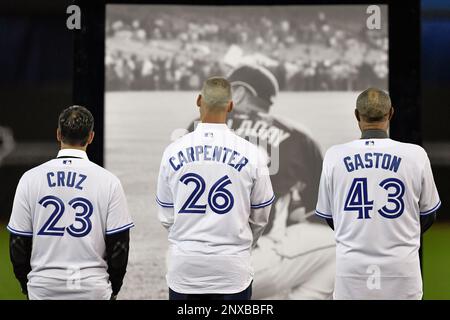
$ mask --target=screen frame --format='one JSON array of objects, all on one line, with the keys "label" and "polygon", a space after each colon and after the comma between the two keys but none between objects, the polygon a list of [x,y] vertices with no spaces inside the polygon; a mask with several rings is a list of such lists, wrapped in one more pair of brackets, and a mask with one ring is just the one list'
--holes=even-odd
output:
[{"label": "screen frame", "polygon": [[[88,149],[89,156],[92,161],[102,166],[104,165],[104,110],[105,68],[104,64],[105,46],[105,32],[106,6],[110,4],[189,5],[201,6],[206,5],[228,6],[275,5],[267,1],[256,1],[216,0],[214,4],[209,1],[201,0],[196,2],[179,0],[173,1],[162,0],[158,1],[144,0],[121,1],[121,0],[78,0],[74,2],[81,8],[81,30],[76,30],[74,38],[74,60],[73,99],[74,103],[88,107],[93,113],[95,120],[95,140]],[[388,0],[372,1],[370,4],[388,5],[389,24],[388,28],[389,36],[389,91],[393,105],[396,111],[391,123],[390,132],[391,138],[404,142],[422,144],[420,102],[420,0],[409,1],[407,6],[400,1]],[[277,6],[290,5],[369,5],[367,1],[331,0],[302,0],[290,1],[282,0],[276,3]]]}]

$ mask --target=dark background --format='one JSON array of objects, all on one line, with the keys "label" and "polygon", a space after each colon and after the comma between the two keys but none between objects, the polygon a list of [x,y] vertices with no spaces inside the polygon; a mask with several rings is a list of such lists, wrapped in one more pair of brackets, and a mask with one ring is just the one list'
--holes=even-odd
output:
[{"label": "dark background", "polygon": [[[90,60],[79,50],[84,31],[71,31],[66,28],[66,9],[73,1],[57,0],[46,0],[32,1],[17,0],[0,2],[0,126],[6,126],[13,129],[16,142],[16,150],[6,158],[0,170],[0,220],[6,221],[9,215],[16,185],[23,172],[32,167],[56,155],[58,148],[55,138],[57,116],[62,109],[74,103],[88,103],[90,93],[102,91],[79,79],[86,78],[86,64],[89,60],[88,70],[103,69],[103,60]],[[450,190],[450,131],[447,124],[450,114],[450,1],[423,0],[421,11],[421,67],[406,70],[390,62],[390,74],[407,74],[412,77],[421,75],[421,88],[390,79],[390,89],[402,93],[401,97],[393,97],[394,103],[405,105],[411,104],[411,110],[415,110],[417,92],[420,90],[420,119],[407,110],[398,112],[392,131],[393,137],[404,137],[403,141],[423,143],[432,161],[435,178],[443,203],[439,219],[450,218],[449,203],[445,201]],[[403,26],[401,32],[406,40],[416,38],[418,25]],[[98,141],[90,150],[89,155],[95,161],[101,163],[101,146]],[[98,19],[98,25],[102,24],[101,18],[90,16],[89,12],[82,12],[82,22],[88,18],[91,24],[94,19]],[[404,59],[414,59],[414,52],[403,51]],[[401,43],[390,43],[390,49],[401,50]],[[101,121],[97,118],[97,133],[102,131]],[[410,6],[405,5],[404,12],[410,11]],[[103,74],[99,71],[95,76],[102,78]],[[407,136],[404,128],[408,128],[411,134]],[[74,96],[73,85],[78,93]],[[75,69],[75,64],[79,66],[83,67]]]}]

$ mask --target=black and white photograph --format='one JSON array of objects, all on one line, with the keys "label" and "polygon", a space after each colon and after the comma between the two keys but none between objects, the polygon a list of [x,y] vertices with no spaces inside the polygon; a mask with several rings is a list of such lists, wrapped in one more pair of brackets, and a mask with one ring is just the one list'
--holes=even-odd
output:
[{"label": "black and white photograph", "polygon": [[[336,6],[196,6],[108,5],[106,10],[105,63],[105,166],[121,178],[136,223],[126,280],[130,285],[123,290],[122,297],[129,299],[167,299],[166,271],[167,233],[157,219],[157,205],[154,198],[161,155],[170,142],[192,130],[200,117],[195,102],[204,80],[212,76],[222,76],[231,80],[235,107],[226,124],[242,137],[267,140],[272,159],[271,178],[276,198],[271,211],[270,220],[252,255],[254,270],[253,298],[258,299],[331,299],[334,286],[335,244],[332,230],[314,214],[324,151],[334,144],[345,142],[357,136],[359,129],[351,117],[358,92],[372,86],[385,90],[388,86],[388,27],[387,6],[380,6],[381,24],[379,29],[368,29],[367,6],[358,5]],[[247,95],[257,96],[251,103]]]}]

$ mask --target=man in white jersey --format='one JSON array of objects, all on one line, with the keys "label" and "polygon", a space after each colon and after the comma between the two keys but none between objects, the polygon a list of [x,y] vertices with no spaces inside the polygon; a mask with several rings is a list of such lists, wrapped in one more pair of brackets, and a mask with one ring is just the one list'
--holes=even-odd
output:
[{"label": "man in white jersey", "polygon": [[169,231],[169,256],[168,271],[166,277],[169,289],[169,298],[174,300],[207,299],[225,300],[232,299],[247,300],[251,298],[251,286],[253,279],[253,270],[250,262],[251,252],[267,223],[274,196],[267,166],[268,156],[255,145],[236,135],[225,124],[227,115],[232,109],[231,86],[225,78],[213,77],[205,82],[202,91],[197,100],[200,111],[201,122],[194,131],[180,138],[167,147],[162,158],[157,189],[157,202],[159,206],[159,217],[162,223]]},{"label": "man in white jersey", "polygon": [[121,287],[128,260],[129,238],[129,230],[133,224],[127,208],[126,198],[119,179],[106,170],[88,160],[86,149],[94,137],[93,127],[95,122],[92,115],[85,107],[73,106],[66,109],[60,114],[57,132],[57,139],[62,146],[56,158],[26,172],[19,181],[15,196],[11,217],[7,228],[11,232],[10,255],[15,274],[21,285],[23,291],[31,299],[115,299]]},{"label": "man in white jersey", "polygon": [[429,159],[424,149],[417,145],[398,142],[388,137],[389,122],[393,115],[393,110],[389,96],[381,90],[369,88],[358,96],[355,114],[362,133],[362,139],[331,147],[324,157],[316,214],[326,219],[334,230],[337,245],[336,252],[336,278],[334,295],[335,299],[422,299],[422,283],[419,257],[420,237],[434,222],[435,214],[441,203],[434,181]]}]

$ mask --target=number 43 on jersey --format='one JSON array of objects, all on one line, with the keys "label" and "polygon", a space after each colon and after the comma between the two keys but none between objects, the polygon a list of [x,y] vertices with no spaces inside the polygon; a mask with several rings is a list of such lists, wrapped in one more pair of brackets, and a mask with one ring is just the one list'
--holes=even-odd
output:
[{"label": "number 43 on jersey", "polygon": [[[358,212],[358,219],[370,219],[370,211],[372,211],[374,206],[374,201],[369,199],[367,182],[367,178],[355,178],[352,183],[345,201],[344,208],[345,211],[354,211]],[[404,208],[404,203],[403,198],[405,191],[404,183],[400,180],[395,178],[387,178],[380,182],[378,186],[390,192],[388,193],[387,202],[392,205],[388,206],[387,204],[378,210],[378,213],[385,218],[392,219],[398,218],[403,214]]]}]

